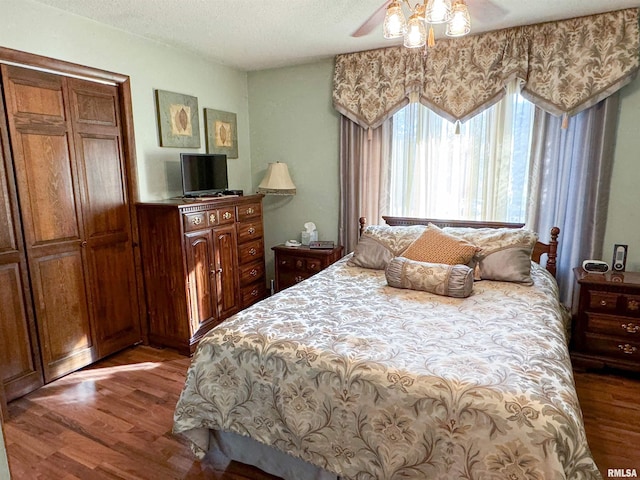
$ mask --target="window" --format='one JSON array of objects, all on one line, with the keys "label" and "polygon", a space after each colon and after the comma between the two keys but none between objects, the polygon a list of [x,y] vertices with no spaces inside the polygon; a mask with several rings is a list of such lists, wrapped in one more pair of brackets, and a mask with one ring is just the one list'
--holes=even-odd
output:
[{"label": "window", "polygon": [[389,176],[389,214],[401,216],[513,222],[524,223],[527,205],[529,164],[532,134],[534,106],[516,93],[515,82],[505,97],[495,105],[460,125],[460,134],[455,133],[456,125],[444,119],[420,104],[412,103],[394,115]]}]

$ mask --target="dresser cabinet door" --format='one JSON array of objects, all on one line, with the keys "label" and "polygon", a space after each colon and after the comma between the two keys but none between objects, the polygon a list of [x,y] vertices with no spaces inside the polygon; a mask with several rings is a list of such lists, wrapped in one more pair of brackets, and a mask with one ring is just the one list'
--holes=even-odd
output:
[{"label": "dresser cabinet door", "polygon": [[185,234],[185,251],[187,270],[187,288],[189,299],[189,316],[190,328],[192,338],[201,329],[206,328],[208,324],[214,322],[217,318],[217,305],[214,286],[215,278],[215,267],[213,249],[213,234],[211,229],[195,232]]},{"label": "dresser cabinet door", "polygon": [[217,312],[220,319],[226,318],[239,310],[240,305],[239,292],[237,254],[236,256],[237,244],[235,224],[222,228],[213,229],[214,243],[216,295],[217,299]]}]

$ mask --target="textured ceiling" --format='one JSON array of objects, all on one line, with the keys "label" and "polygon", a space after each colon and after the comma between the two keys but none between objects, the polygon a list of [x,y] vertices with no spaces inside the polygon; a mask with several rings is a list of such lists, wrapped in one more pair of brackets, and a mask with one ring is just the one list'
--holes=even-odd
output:
[{"label": "textured ceiling", "polygon": [[[108,0],[35,0],[41,3],[165,44],[192,51],[216,62],[248,71],[305,63],[343,53],[394,45],[391,41],[382,39],[381,24],[367,35],[357,38],[351,36],[369,16],[383,4],[386,0]],[[467,0],[472,16],[472,33],[566,18],[640,6],[640,0]]]}]

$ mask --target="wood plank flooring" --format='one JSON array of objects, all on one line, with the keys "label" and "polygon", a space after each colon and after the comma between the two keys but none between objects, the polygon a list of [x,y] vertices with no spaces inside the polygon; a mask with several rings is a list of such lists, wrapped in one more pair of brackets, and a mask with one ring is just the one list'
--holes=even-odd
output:
[{"label": "wood plank flooring", "polygon": [[[70,375],[9,404],[9,418],[4,427],[13,480],[52,479],[151,479],[275,480],[257,469],[216,457],[207,465],[196,461],[183,439],[171,435],[173,409],[182,387],[190,359],[172,351],[139,346],[120,353],[91,367]],[[635,468],[640,471],[640,378],[590,373],[576,373],[576,382],[585,420],[590,447],[605,480],[608,468]]]}]

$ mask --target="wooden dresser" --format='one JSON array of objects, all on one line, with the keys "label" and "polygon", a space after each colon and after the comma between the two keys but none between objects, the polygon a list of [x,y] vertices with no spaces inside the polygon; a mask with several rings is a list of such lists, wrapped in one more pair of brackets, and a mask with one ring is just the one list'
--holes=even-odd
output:
[{"label": "wooden dresser", "polygon": [[278,245],[271,248],[275,253],[275,288],[276,292],[280,291],[304,280],[324,269],[335,262],[342,257],[343,247],[338,245],[331,249],[312,249],[306,246],[292,247],[288,247],[284,245]]},{"label": "wooden dresser", "polygon": [[137,207],[148,314],[149,342],[153,345],[169,346],[187,354],[193,353],[198,341],[205,333],[225,319],[266,296],[262,208],[262,195],[222,197],[208,200],[192,200],[174,199],[151,203],[138,203]]},{"label": "wooden dresser", "polygon": [[574,269],[576,284],[576,293],[574,297],[574,317],[571,348],[572,359],[577,367],[602,367],[607,366],[640,372],[640,272],[611,272],[604,274],[589,274],[580,267]]}]

